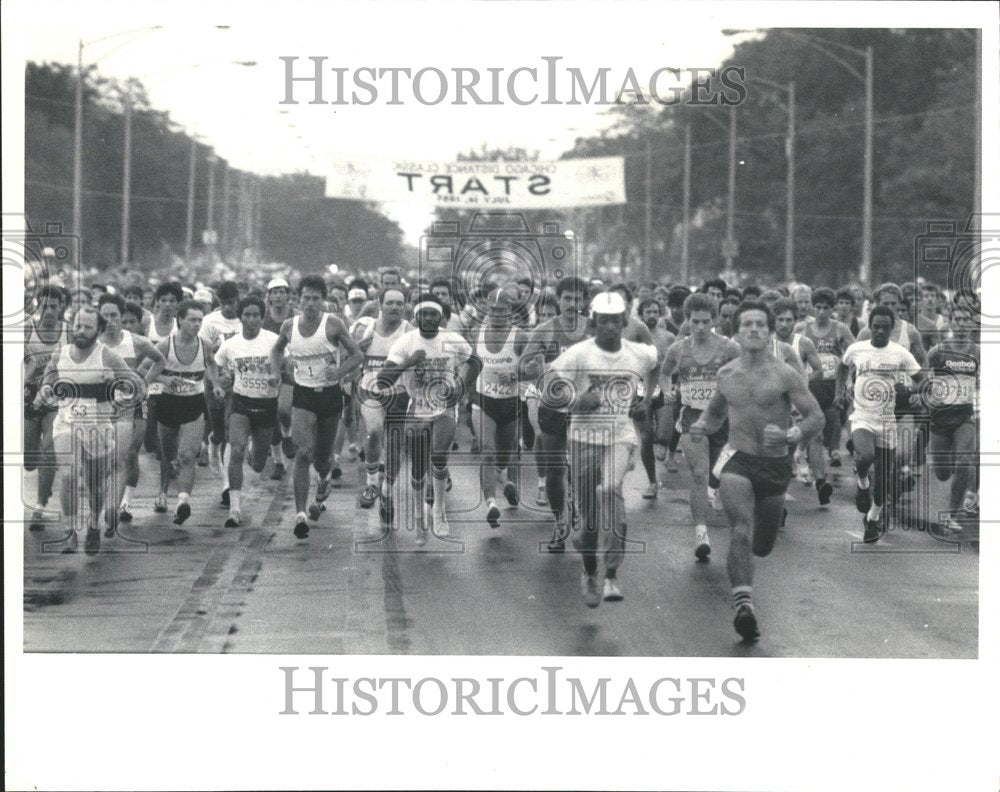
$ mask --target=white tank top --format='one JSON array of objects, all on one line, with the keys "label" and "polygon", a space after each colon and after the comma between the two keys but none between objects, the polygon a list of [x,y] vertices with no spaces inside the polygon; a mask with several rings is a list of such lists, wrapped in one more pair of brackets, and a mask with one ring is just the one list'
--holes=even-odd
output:
[{"label": "white tank top", "polygon": [[104,344],[98,340],[88,356],[81,362],[74,361],[69,353],[74,345],[66,344],[59,350],[57,366],[58,379],[54,387],[59,403],[58,415],[61,420],[69,424],[87,421],[109,421],[117,415],[111,399],[111,371],[104,366],[103,359]]},{"label": "white tank top", "polygon": [[899,336],[896,342],[901,346],[908,351],[910,351],[909,324],[904,320],[900,319],[898,323],[899,332]]},{"label": "white tank top", "polygon": [[[362,388],[370,391],[374,390],[377,377],[384,365],[391,347],[394,342],[411,328],[410,322],[403,320],[398,328],[389,336],[379,335],[377,331],[377,323],[372,336],[372,341],[365,354],[361,384]],[[394,392],[402,392],[402,384],[397,380],[394,386]]]},{"label": "white tank top", "polygon": [[151,317],[148,334],[148,338],[154,345],[158,344],[170,336],[177,328],[176,319],[172,319],[171,327],[167,334],[162,336],[157,333],[156,326],[156,322],[155,317]]},{"label": "white tank top", "polygon": [[517,397],[519,393],[517,377],[519,358],[514,349],[515,330],[511,328],[502,348],[497,352],[490,351],[486,345],[486,326],[480,330],[475,352],[482,362],[482,368],[476,380],[476,391],[482,395],[496,399]]},{"label": "white tank top", "polygon": [[105,341],[103,342],[108,349],[121,357],[130,368],[135,369],[137,364],[137,357],[134,344],[133,335],[130,331],[122,330],[122,339],[117,345],[113,346]]},{"label": "white tank top", "polygon": [[198,336],[198,350],[190,364],[181,362],[177,356],[175,347],[176,339],[176,332],[169,337],[165,366],[161,375],[165,377],[178,377],[183,381],[177,388],[164,384],[162,392],[178,396],[188,396],[204,394],[205,357],[204,344],[203,340]]},{"label": "white tank top", "polygon": [[301,315],[295,316],[293,320],[290,342],[287,346],[287,353],[293,363],[293,374],[295,383],[304,387],[322,388],[336,384],[328,377],[331,367],[339,366],[339,351],[337,345],[330,343],[325,332],[329,314],[323,313],[316,331],[310,337],[303,337],[299,330]]}]

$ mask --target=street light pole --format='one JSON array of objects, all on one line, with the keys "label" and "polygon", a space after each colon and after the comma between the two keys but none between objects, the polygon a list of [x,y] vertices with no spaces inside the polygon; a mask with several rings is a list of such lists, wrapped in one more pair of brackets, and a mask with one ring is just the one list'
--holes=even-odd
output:
[{"label": "street light pole", "polygon": [[124,100],[125,108],[123,171],[121,244],[120,263],[123,268],[127,266],[129,259],[130,212],[132,131],[132,110],[131,87],[127,86]]},{"label": "street light pole", "polygon": [[73,226],[72,233],[76,235],[79,243],[82,237],[82,223],[81,219],[82,207],[82,118],[83,92],[82,88],[83,78],[82,57],[84,45],[82,40],[78,40],[77,78],[75,88],[74,158],[73,207]]},{"label": "street light pole", "polygon": [[859,276],[863,286],[869,287],[871,282],[872,252],[873,190],[873,48],[869,45],[865,50],[865,141],[864,164],[864,194],[862,244],[862,259]]},{"label": "street light pole", "polygon": [[652,165],[652,150],[650,137],[646,136],[646,163],[645,175],[646,197],[644,232],[645,232],[644,247],[644,261],[640,271],[640,277],[647,281],[651,279],[652,273],[651,259],[652,255]]},{"label": "street light pole", "polygon": [[186,231],[185,244],[185,263],[190,264],[192,253],[192,248],[194,213],[195,181],[197,149],[197,141],[193,135],[191,141],[187,203]]},{"label": "street light pole", "polygon": [[736,105],[730,105],[729,147],[729,166],[726,234],[726,247],[724,254],[726,271],[732,270],[732,263],[735,256],[734,223],[735,201],[735,187],[736,179],[735,175],[737,134],[736,133]]},{"label": "street light pole", "polygon": [[795,266],[794,261],[795,169],[795,81],[788,83],[788,133],[786,141],[787,170],[786,177],[786,235],[785,278],[788,283],[794,279]]},{"label": "street light pole", "polygon": [[690,123],[686,123],[685,129],[684,169],[683,186],[683,213],[682,236],[681,269],[681,277],[680,281],[682,285],[687,285],[689,277],[689,239],[690,217],[691,183],[691,137]]},{"label": "street light pole", "polygon": [[209,255],[209,264],[214,265],[215,258],[216,234],[214,220],[214,199],[215,177],[215,164],[217,159],[213,153],[210,153],[207,159],[208,169],[207,217],[206,223],[207,237],[206,241]]}]

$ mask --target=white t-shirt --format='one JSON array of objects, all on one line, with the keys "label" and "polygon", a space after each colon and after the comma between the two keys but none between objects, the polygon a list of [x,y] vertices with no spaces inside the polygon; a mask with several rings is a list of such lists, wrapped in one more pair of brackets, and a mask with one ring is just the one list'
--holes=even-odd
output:
[{"label": "white t-shirt", "polygon": [[221,310],[217,310],[210,313],[203,318],[199,336],[208,343],[211,349],[217,349],[224,340],[234,337],[242,332],[242,324],[239,318],[228,319],[223,316]]},{"label": "white t-shirt", "polygon": [[659,361],[655,346],[622,340],[620,351],[610,353],[598,347],[594,339],[588,338],[570,347],[551,364],[553,375],[572,382],[576,395],[597,388],[602,394],[601,406],[589,414],[572,414],[568,438],[581,442],[604,445],[609,442],[631,444],[637,444],[637,438],[629,412],[640,392],[639,386]]},{"label": "white t-shirt", "polygon": [[433,339],[424,338],[419,331],[407,332],[394,342],[389,350],[386,361],[397,365],[404,362],[417,350],[424,350],[427,356],[419,365],[409,368],[401,375],[400,380],[409,397],[409,414],[420,418],[432,418],[444,413],[447,408],[447,399],[458,386],[458,369],[471,357],[472,349],[468,342],[459,334],[441,329]]},{"label": "white t-shirt", "polygon": [[870,339],[856,342],[848,347],[842,359],[843,364],[854,367],[856,374],[854,388],[855,409],[882,415],[893,415],[895,406],[895,384],[902,381],[901,375],[911,376],[922,370],[913,355],[897,343],[889,341],[885,347],[875,348]]},{"label": "white t-shirt", "polygon": [[270,355],[278,337],[275,333],[262,329],[254,339],[246,339],[241,333],[225,340],[215,355],[215,361],[220,367],[230,369],[234,378],[233,389],[235,393],[250,398],[278,398],[278,385],[270,386],[267,379],[271,374]]}]

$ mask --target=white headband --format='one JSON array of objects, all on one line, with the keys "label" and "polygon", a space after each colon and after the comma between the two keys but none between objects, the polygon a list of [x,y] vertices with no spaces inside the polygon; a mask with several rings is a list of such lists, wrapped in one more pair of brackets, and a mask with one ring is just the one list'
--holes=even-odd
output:
[{"label": "white headband", "polygon": [[415,304],[414,308],[414,316],[420,311],[426,309],[431,309],[443,315],[443,311],[440,305],[437,303],[429,301],[426,301]]}]

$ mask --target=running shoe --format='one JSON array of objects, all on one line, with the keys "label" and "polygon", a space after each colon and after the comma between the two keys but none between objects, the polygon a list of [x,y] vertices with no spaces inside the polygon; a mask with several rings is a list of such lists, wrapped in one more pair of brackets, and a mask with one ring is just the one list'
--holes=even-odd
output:
[{"label": "running shoe", "polygon": [[663,462],[667,457],[667,449],[662,445],[658,444],[654,444],[654,457],[656,461]]},{"label": "running shoe", "polygon": [[734,621],[734,628],[744,641],[755,641],[760,635],[756,618],[754,611],[753,606],[749,604],[743,604],[737,609]]},{"label": "running shoe", "polygon": [[719,495],[718,488],[708,487],[708,498],[711,508],[716,511],[720,511],[723,509]]},{"label": "running shoe", "polygon": [[318,477],[315,500],[318,503],[323,503],[328,498],[332,486],[330,478]]},{"label": "running shoe", "polygon": [[281,447],[283,455],[289,460],[294,458],[296,454],[296,446],[290,436],[283,436],[281,442]]},{"label": "running shoe", "polygon": [[879,520],[869,520],[866,515],[863,519],[864,531],[863,541],[867,544],[872,544],[878,541],[882,535],[881,525]]},{"label": "running shoe", "polygon": [[165,493],[160,493],[157,497],[154,503],[154,512],[159,513],[166,513],[168,509],[167,496]]},{"label": "running shoe", "polygon": [[64,554],[69,554],[76,553],[78,549],[78,537],[75,529],[70,529],[66,537],[66,545],[61,552]]},{"label": "running shoe", "polygon": [[486,519],[492,529],[497,529],[501,526],[499,520],[501,514],[500,510],[496,504],[492,504],[487,511]]},{"label": "running shoe", "polygon": [[563,553],[565,550],[565,541],[569,532],[566,524],[557,522],[554,527],[552,536],[547,544],[547,549],[549,553]]},{"label": "running shoe", "polygon": [[609,602],[615,602],[622,601],[624,597],[617,583],[615,578],[605,578],[603,585],[603,600]]},{"label": "running shoe", "polygon": [[241,523],[241,516],[239,512],[230,512],[229,516],[224,525],[225,528],[233,528],[240,527]]},{"label": "running shoe", "polygon": [[863,489],[858,486],[855,497],[855,504],[858,512],[866,514],[872,506],[870,487]]},{"label": "running shoe", "polygon": [[842,467],[842,463],[840,455],[839,450],[834,450],[830,452],[830,466],[834,468],[838,468]]},{"label": "running shoe", "polygon": [[330,480],[339,480],[342,476],[342,471],[339,465],[335,464],[332,468],[330,476]]},{"label": "running shoe", "polygon": [[285,474],[285,466],[279,462],[274,464],[273,470],[270,476],[270,480],[275,481],[281,480]]},{"label": "running shoe", "polygon": [[596,608],[600,605],[601,599],[601,591],[596,574],[588,575],[585,571],[582,576],[581,587],[584,600],[587,607],[592,608]]},{"label": "running shoe", "polygon": [[85,538],[84,550],[87,555],[95,555],[100,552],[101,538],[101,531],[97,528],[92,527],[87,530]]},{"label": "running shoe", "polygon": [[972,490],[967,490],[965,494],[960,508],[969,515],[979,515],[979,498],[978,493]]},{"label": "running shoe", "polygon": [[207,467],[209,464],[209,455],[208,448],[206,444],[202,444],[197,460],[197,465],[200,467]]},{"label": "running shoe", "polygon": [[394,506],[390,495],[382,495],[379,510],[380,519],[383,523],[388,524],[392,522],[394,515]]},{"label": "running shoe", "polygon": [[450,534],[450,527],[445,513],[432,513],[433,531],[438,537],[448,537]]},{"label": "running shoe", "polygon": [[372,484],[368,484],[360,494],[358,500],[359,507],[365,509],[370,509],[374,504],[379,494],[377,487]]},{"label": "running shoe", "polygon": [[230,504],[229,488],[227,488],[222,491],[220,499],[220,503],[222,507],[229,508]]},{"label": "running shoe", "polygon": [[35,532],[44,530],[45,527],[43,519],[43,513],[39,510],[35,510],[32,515],[31,521],[29,525],[29,531]]},{"label": "running shoe", "polygon": [[696,559],[700,562],[707,562],[711,551],[707,529],[703,531],[696,531],[696,544],[695,553]]},{"label": "running shoe", "polygon": [[833,493],[833,487],[829,482],[823,481],[821,485],[818,481],[816,486],[819,504],[824,506],[829,504]]},{"label": "running shoe", "polygon": [[674,455],[670,455],[667,459],[666,464],[666,468],[669,473],[676,473],[680,470],[678,464]]},{"label": "running shoe", "polygon": [[658,496],[658,484],[655,482],[651,482],[643,492],[642,497],[645,499],[656,499]]},{"label": "running shoe", "polygon": [[416,531],[415,542],[417,546],[424,546],[427,541],[427,529],[423,523],[417,524]]},{"label": "running shoe", "polygon": [[298,539],[303,539],[308,538],[310,529],[307,523],[303,520],[298,522],[297,520],[293,531],[294,536]]},{"label": "running shoe", "polygon": [[519,506],[519,497],[517,488],[514,482],[508,481],[504,484],[503,493],[508,502],[512,506]]},{"label": "running shoe", "polygon": [[352,443],[348,445],[347,454],[347,462],[354,462],[358,461],[359,457],[359,450],[356,444]]},{"label": "running shoe", "polygon": [[536,505],[544,507],[548,506],[549,504],[546,492],[544,485],[538,486],[538,488],[535,500]]},{"label": "running shoe", "polygon": [[321,515],[326,509],[325,504],[314,502],[308,508],[308,515],[310,520],[318,521]]},{"label": "running shoe", "polygon": [[129,523],[133,521],[133,515],[130,510],[130,504],[124,504],[120,509],[118,518],[120,523],[121,522]]},{"label": "running shoe", "polygon": [[175,511],[175,515],[173,523],[177,525],[181,525],[191,516],[191,506],[187,503],[179,503]]}]

